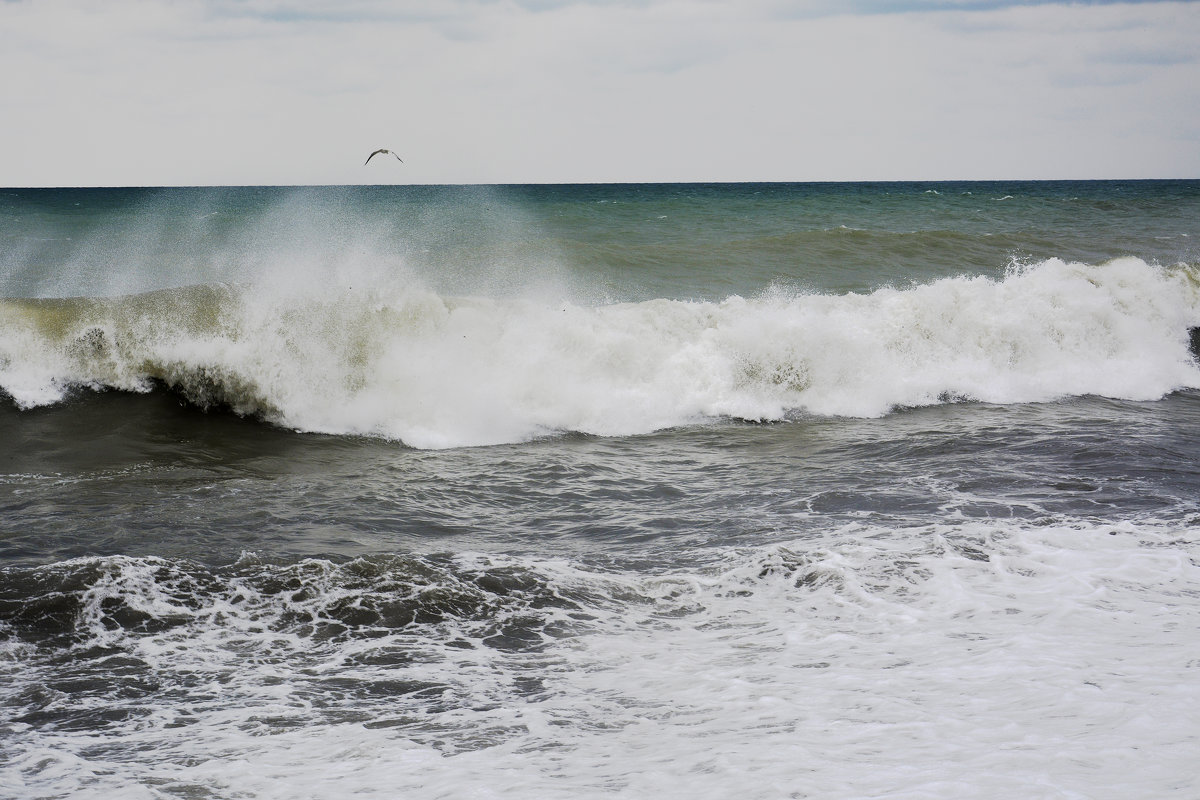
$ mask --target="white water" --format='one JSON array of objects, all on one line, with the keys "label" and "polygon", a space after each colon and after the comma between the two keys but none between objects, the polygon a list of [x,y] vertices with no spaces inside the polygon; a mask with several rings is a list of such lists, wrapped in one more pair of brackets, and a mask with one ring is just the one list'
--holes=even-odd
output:
[{"label": "white water", "polygon": [[723,416],[774,421],[792,413],[872,417],[900,408],[967,398],[994,403],[1036,402],[1089,394],[1136,400],[1156,399],[1176,389],[1200,386],[1200,374],[1187,349],[1187,327],[1200,323],[1200,294],[1186,268],[1165,269],[1128,257],[1097,266],[1050,261],[1012,270],[1001,280],[964,276],[906,288],[835,296],[775,290],[754,298],[731,297],[721,303],[666,300],[595,306],[541,299],[444,297],[414,282],[380,281],[356,287],[349,278],[321,287],[282,279],[215,291],[209,318],[199,322],[189,291],[77,306],[65,324],[0,302],[0,386],[24,408],[56,403],[78,386],[143,391],[157,378],[191,394],[304,431],[381,436],[425,448],[516,442],[559,430],[625,436]]},{"label": "white water", "polygon": [[[562,563],[459,556],[461,570],[524,567],[570,596],[586,596],[575,633],[538,650],[503,651],[481,644],[489,624],[522,615],[569,622],[564,609],[499,608],[488,620],[455,619],[329,644],[273,624],[300,605],[320,618],[320,606],[355,595],[329,579],[336,568],[315,561],[307,572],[316,600],[259,594],[238,579],[198,603],[158,560],[115,559],[109,577],[95,584],[80,622],[95,644],[112,647],[152,666],[165,691],[150,713],[95,732],[8,724],[0,793],[13,797],[502,798],[612,797],[701,798],[1194,798],[1197,719],[1200,715],[1200,577],[1195,540],[1165,523],[1065,524],[1038,528],[976,522],[898,530],[856,525],[774,547],[726,552],[712,568],[700,572],[596,573]],[[111,595],[154,616],[187,621],[149,636],[104,625],[103,600]],[[45,681],[26,648],[3,644],[8,694]],[[381,680],[426,680],[443,688],[440,694],[361,697],[346,687]],[[413,656],[406,663],[376,663],[371,657],[401,651]],[[87,697],[62,698],[86,708]]]}]

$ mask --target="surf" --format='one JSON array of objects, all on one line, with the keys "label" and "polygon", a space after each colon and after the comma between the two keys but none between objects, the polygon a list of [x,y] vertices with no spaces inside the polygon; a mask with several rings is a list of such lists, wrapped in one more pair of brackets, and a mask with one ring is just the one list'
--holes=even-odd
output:
[{"label": "surf", "polygon": [[319,285],[270,282],[201,285],[113,297],[0,300],[0,390],[21,410],[67,402],[81,391],[147,392],[162,385],[202,408],[222,407],[297,431],[380,437],[423,448],[511,443],[564,432],[611,436],[631,435],[723,418],[778,422],[798,415],[876,417],[904,408],[967,400],[991,403],[1029,403],[1086,395],[1149,401],[1179,389],[1200,388],[1200,373],[1189,349],[1188,329],[1200,323],[1200,285],[1191,267],[1164,268],[1130,256],[1093,266],[1054,259],[1011,267],[1003,277],[962,276],[860,293],[828,294],[775,286],[753,297],[733,295],[719,301],[661,299],[592,305],[540,296],[486,297],[445,294],[410,280]]}]

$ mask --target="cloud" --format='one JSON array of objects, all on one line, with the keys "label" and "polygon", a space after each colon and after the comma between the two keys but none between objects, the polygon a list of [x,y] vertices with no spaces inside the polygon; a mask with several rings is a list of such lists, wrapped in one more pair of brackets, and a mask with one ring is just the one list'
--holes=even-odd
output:
[{"label": "cloud", "polygon": [[[8,122],[0,131],[0,184],[277,183],[882,179],[1200,175],[1200,158],[1192,141],[1200,108],[1200,76],[1194,42],[1200,40],[1200,16],[1192,3],[1010,3],[924,0],[899,6],[860,0],[846,4],[656,0],[625,3],[546,0],[414,0],[410,3],[230,0],[199,4],[144,0],[73,1],[0,3],[0,70],[16,78],[0,86],[0,104]],[[379,146],[398,149],[406,164],[361,169],[364,155]]]},{"label": "cloud", "polygon": [[[791,2],[780,0],[775,7],[798,15],[817,16],[822,15],[901,14],[946,11],[994,11],[1017,7],[1063,5],[1063,0],[811,0],[807,2]],[[1074,0],[1071,4],[1079,6],[1127,5],[1159,2],[1159,0]]]}]

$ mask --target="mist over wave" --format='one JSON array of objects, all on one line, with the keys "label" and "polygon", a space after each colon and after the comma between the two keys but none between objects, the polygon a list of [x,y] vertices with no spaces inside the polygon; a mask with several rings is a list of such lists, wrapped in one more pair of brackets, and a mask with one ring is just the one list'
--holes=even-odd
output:
[{"label": "mist over wave", "polygon": [[301,431],[385,437],[423,449],[514,442],[565,430],[605,436],[635,434],[722,417],[774,421],[796,414],[878,417],[893,409],[966,399],[997,403],[1036,402],[1089,394],[1141,401],[1200,384],[1200,374],[1188,351],[1187,328],[1200,322],[1200,291],[1193,267],[1164,268],[1130,256],[1094,266],[1053,259],[1011,268],[1002,278],[955,277],[865,293],[821,294],[776,287],[753,297],[731,296],[721,301],[654,300],[620,303],[560,301],[554,292],[482,297],[447,294],[414,278],[345,271],[329,282],[277,275],[245,283],[219,283],[109,298],[0,300],[0,387],[21,409],[60,403],[79,390],[147,391],[162,383],[201,406],[221,406]]}]

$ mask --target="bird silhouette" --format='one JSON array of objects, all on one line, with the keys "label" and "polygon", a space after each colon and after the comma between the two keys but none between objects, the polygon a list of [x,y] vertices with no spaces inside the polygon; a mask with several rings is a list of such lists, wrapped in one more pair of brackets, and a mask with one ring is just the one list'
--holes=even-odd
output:
[{"label": "bird silhouette", "polygon": [[370,154],[364,164],[365,165],[375,156],[381,154],[390,154],[396,157],[403,164],[403,160],[397,154],[390,150],[381,148],[376,150]]}]

